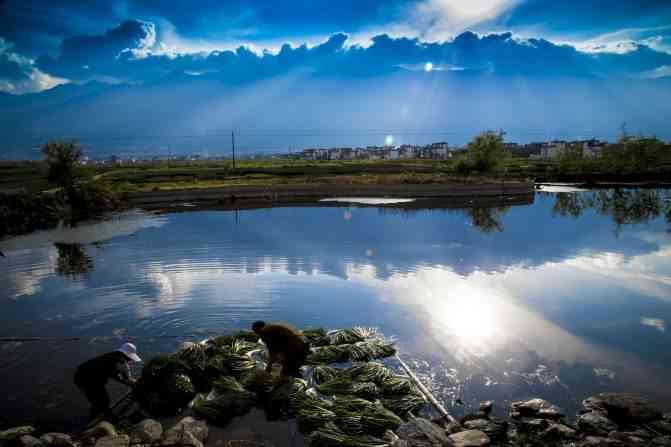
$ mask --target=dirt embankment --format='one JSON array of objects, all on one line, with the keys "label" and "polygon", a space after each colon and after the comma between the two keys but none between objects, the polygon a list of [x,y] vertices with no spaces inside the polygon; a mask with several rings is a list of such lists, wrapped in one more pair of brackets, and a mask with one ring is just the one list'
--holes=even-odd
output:
[{"label": "dirt embankment", "polygon": [[199,205],[229,204],[234,203],[303,200],[309,201],[332,197],[398,197],[421,198],[457,198],[474,197],[526,196],[534,194],[534,182],[489,182],[484,183],[415,184],[388,185],[324,184],[255,186],[242,186],[200,189],[169,190],[145,192],[128,193],[126,197],[130,206],[147,207],[158,207],[180,203],[191,203]]}]

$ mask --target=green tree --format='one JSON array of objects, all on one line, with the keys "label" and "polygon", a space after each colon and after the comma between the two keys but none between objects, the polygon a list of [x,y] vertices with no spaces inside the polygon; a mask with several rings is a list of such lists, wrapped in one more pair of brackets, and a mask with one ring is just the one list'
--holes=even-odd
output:
[{"label": "green tree", "polygon": [[41,149],[48,167],[48,173],[47,177],[49,182],[70,191],[78,180],[78,171],[77,164],[81,159],[83,154],[80,145],[74,141],[52,140],[43,145]]},{"label": "green tree", "polygon": [[506,155],[503,137],[503,132],[485,131],[479,135],[472,141],[468,144],[467,150],[468,156],[472,163],[475,170],[482,172],[489,172],[496,171],[502,163]]}]

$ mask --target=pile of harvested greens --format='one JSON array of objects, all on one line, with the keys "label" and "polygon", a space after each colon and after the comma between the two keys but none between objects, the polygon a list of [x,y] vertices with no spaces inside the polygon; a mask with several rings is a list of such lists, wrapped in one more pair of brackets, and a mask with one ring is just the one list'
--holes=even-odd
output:
[{"label": "pile of harvested greens", "polygon": [[224,424],[256,407],[264,408],[269,418],[296,418],[300,431],[306,435],[310,445],[314,447],[380,447],[389,444],[383,438],[387,430],[395,431],[410,414],[425,406],[426,401],[409,377],[397,375],[385,365],[372,361],[396,355],[395,345],[381,338],[374,329],[365,328],[331,330],[309,329],[301,332],[311,347],[302,379],[291,378],[283,379],[264,371],[265,347],[253,332],[243,332],[213,338],[198,344],[188,344],[174,354],[153,359],[146,365],[136,387],[138,399],[148,412],[161,415],[175,414],[189,405],[197,415],[217,424]]}]

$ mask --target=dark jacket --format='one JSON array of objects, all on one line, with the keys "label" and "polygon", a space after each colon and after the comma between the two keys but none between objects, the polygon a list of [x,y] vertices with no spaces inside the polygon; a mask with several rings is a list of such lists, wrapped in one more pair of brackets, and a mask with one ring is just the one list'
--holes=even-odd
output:
[{"label": "dark jacket", "polygon": [[129,365],[129,360],[123,353],[115,351],[98,356],[83,363],[77,368],[74,377],[75,384],[79,386],[105,386],[110,378],[117,381],[128,385],[132,384]]}]

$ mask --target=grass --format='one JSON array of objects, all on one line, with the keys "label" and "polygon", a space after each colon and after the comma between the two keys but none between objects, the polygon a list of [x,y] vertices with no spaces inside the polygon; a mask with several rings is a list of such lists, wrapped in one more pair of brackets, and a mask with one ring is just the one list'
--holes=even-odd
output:
[{"label": "grass", "polygon": [[[643,173],[629,172],[611,172],[594,160],[583,160],[579,163],[561,163],[555,160],[537,160],[519,157],[507,157],[496,174],[485,174],[470,171],[467,176],[457,172],[458,157],[446,161],[426,160],[386,160],[326,161],[267,159],[239,160],[234,169],[231,161],[220,160],[147,162],[131,166],[86,167],[86,174],[102,181],[114,192],[147,192],[157,190],[166,190],[251,185],[249,186],[332,184],[372,185],[377,184],[438,184],[460,182],[479,182],[505,179],[510,180],[535,179],[545,181],[634,181],[642,179],[663,179],[671,170],[671,165],[663,164]],[[50,188],[45,178],[46,168],[42,162],[1,162],[0,167],[0,191],[23,189],[31,193]]]}]

